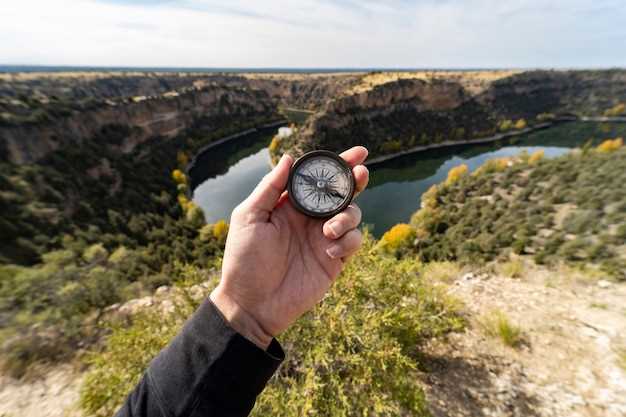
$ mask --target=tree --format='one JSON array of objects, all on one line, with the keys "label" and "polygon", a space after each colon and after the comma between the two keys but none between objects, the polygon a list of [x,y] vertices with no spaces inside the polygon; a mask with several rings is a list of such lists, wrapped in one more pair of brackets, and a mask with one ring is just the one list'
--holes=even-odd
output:
[{"label": "tree", "polygon": [[525,119],[522,118],[517,120],[514,126],[515,129],[520,130],[524,129],[527,127],[527,123]]},{"label": "tree", "polygon": [[448,173],[447,178],[445,184],[447,185],[451,185],[457,182],[463,177],[467,175],[469,170],[467,165],[466,164],[462,164],[460,165],[455,167],[451,169]]}]

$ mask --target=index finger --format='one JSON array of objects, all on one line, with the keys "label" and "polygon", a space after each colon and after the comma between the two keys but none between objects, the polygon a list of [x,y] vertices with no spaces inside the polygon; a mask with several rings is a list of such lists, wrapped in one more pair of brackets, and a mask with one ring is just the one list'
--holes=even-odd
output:
[{"label": "index finger", "polygon": [[341,153],[339,156],[343,159],[352,167],[362,164],[368,156],[368,151],[365,147],[361,146],[355,146]]}]

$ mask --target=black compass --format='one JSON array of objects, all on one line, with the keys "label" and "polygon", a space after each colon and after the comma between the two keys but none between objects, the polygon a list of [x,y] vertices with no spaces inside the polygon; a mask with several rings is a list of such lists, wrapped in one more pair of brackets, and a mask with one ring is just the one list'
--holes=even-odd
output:
[{"label": "black compass", "polygon": [[351,203],[355,190],[355,180],[351,169],[342,158],[333,152],[320,150],[307,153],[298,159],[291,168],[288,185],[288,194],[293,205],[304,214],[313,217],[330,217],[344,210]]}]

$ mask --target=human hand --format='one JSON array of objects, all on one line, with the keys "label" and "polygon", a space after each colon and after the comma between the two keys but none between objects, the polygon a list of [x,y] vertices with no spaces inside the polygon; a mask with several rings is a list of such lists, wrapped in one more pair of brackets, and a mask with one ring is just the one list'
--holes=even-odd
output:
[{"label": "human hand", "polygon": [[[318,219],[305,216],[293,207],[285,190],[293,158],[284,154],[276,167],[262,179],[250,196],[233,211],[223,259],[221,281],[210,297],[232,327],[241,334],[263,349],[267,349],[273,337],[282,332],[298,318],[321,300],[341,271],[346,259],[358,250],[363,239],[357,227],[361,219],[360,209],[353,203],[345,210],[329,219]],[[367,186],[369,175],[367,168],[362,165],[367,156],[367,150],[361,146],[352,148],[339,155],[352,167],[356,182],[356,191],[360,192]]]}]

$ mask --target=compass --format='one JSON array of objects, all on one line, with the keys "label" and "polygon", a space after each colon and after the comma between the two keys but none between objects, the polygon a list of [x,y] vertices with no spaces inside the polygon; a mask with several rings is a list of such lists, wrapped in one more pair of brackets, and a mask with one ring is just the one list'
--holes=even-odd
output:
[{"label": "compass", "polygon": [[351,169],[342,158],[333,152],[320,150],[307,153],[298,159],[291,168],[287,189],[289,197],[293,205],[304,214],[313,217],[330,217],[342,211],[350,204],[355,192],[355,180]]}]

